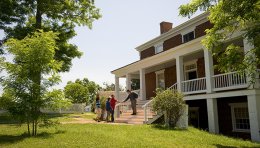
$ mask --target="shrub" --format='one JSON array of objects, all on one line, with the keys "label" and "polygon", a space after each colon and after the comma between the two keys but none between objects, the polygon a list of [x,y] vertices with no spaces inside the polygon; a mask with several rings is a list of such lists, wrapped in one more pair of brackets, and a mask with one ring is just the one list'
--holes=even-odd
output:
[{"label": "shrub", "polygon": [[165,117],[165,122],[166,126],[175,127],[178,121],[182,114],[182,110],[184,109],[185,105],[185,104],[183,100],[183,95],[180,93],[176,91],[166,90],[157,89],[156,92],[156,97],[153,98],[153,102],[152,107],[153,105],[153,110],[159,112],[163,112]]}]

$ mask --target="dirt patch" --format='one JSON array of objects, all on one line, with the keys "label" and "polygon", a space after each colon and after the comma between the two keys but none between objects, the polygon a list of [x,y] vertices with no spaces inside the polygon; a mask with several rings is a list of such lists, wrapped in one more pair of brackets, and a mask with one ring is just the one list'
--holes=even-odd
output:
[{"label": "dirt patch", "polygon": [[81,118],[82,117],[73,117],[72,119],[76,121],[61,122],[61,124],[106,124],[121,125],[131,125],[133,124],[119,123],[110,122],[102,121],[98,122],[94,120]]}]

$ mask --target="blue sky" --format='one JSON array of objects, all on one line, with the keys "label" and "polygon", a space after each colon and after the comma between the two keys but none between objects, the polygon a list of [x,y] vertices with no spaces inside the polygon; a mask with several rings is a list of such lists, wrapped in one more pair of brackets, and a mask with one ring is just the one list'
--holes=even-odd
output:
[{"label": "blue sky", "polygon": [[[102,18],[94,22],[92,30],[91,30],[86,27],[77,27],[76,29],[77,35],[70,42],[77,45],[84,54],[80,59],[73,59],[73,66],[70,71],[71,72],[61,74],[63,82],[57,87],[61,88],[66,85],[67,81],[74,80],[78,78],[82,78],[86,77],[91,80],[96,82],[101,85],[103,82],[114,83],[114,76],[109,72],[115,69],[135,61],[139,60],[139,55],[135,48],[139,45],[159,35],[160,34],[159,23],[163,21],[168,21],[173,23],[174,27],[188,20],[188,18],[182,18],[178,12],[178,7],[182,4],[188,3],[190,0],[114,0],[96,0],[96,6],[101,9]],[[125,85],[125,81],[123,79],[119,81],[121,85]],[[0,36],[1,38],[4,32],[0,32]]]}]

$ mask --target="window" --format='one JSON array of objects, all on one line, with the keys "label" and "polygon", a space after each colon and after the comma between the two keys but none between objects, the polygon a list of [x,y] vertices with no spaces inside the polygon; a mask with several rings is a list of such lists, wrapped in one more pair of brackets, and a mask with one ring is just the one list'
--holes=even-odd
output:
[{"label": "window", "polygon": [[156,74],[156,87],[159,88],[165,89],[165,83],[164,70],[159,70],[161,71],[157,71]]},{"label": "window", "polygon": [[195,38],[194,33],[194,31],[188,33],[184,35],[183,36],[183,42],[185,43],[190,41],[194,39]]},{"label": "window", "polygon": [[157,54],[163,51],[163,44],[161,43],[162,44],[155,45],[155,54]]},{"label": "window", "polygon": [[196,79],[197,77],[197,60],[193,60],[195,61],[191,61],[184,64],[184,70],[185,76],[185,80],[189,80]]},{"label": "window", "polygon": [[229,104],[231,107],[232,123],[233,127],[233,131],[240,132],[249,132],[250,130],[249,115],[248,110],[247,103],[233,103]]}]

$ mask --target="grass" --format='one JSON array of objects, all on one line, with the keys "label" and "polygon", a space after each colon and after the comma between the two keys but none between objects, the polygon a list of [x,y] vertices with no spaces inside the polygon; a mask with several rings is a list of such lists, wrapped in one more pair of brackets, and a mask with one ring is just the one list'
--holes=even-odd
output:
[{"label": "grass", "polygon": [[[74,119],[76,118],[91,119],[91,120],[97,116],[93,113],[88,113],[80,114],[82,113],[68,114],[58,114],[54,113],[56,114],[47,114],[47,118],[53,121],[65,122],[76,121],[78,121]],[[0,124],[9,124],[18,123],[18,121],[17,121],[13,118],[7,113],[3,113],[5,114],[0,114]]]},{"label": "grass", "polygon": [[[191,127],[187,130],[178,130],[166,129],[160,126],[140,125],[121,125],[99,124],[73,124],[59,125],[55,127],[47,128],[40,128],[39,133],[37,137],[28,137],[23,133],[27,130],[25,126],[16,126],[12,124],[0,124],[0,147],[7,148],[19,147],[23,148],[44,147],[115,147],[156,147],[160,148],[185,147],[246,147],[260,147],[260,143],[253,143],[249,141],[245,141],[238,139],[230,138],[223,136],[211,134]],[[64,120],[64,117],[52,117],[54,119]],[[88,116],[85,118],[90,118],[89,116],[84,114],[81,116]],[[73,115],[66,115],[65,117],[72,116],[76,116],[72,114]]]},{"label": "grass", "polygon": [[52,120],[58,120],[60,122],[65,122],[76,121],[75,118],[91,119],[91,120],[97,116],[93,113],[86,113],[82,114],[78,113],[80,114],[48,114],[47,117],[48,118]]}]

